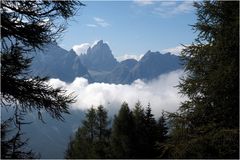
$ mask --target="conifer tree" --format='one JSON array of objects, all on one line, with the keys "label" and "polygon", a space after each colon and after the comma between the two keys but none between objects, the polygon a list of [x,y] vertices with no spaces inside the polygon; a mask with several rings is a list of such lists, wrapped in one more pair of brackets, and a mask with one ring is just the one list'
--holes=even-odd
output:
[{"label": "conifer tree", "polygon": [[133,151],[135,146],[133,145],[134,131],[134,125],[133,116],[131,111],[128,106],[128,104],[124,102],[123,104],[122,104],[117,116],[114,117],[114,119],[112,127],[111,138],[112,158],[133,158]]},{"label": "conifer tree", "polygon": [[56,40],[60,35],[66,25],[60,23],[60,20],[67,20],[75,14],[78,7],[83,4],[80,2],[70,0],[64,1],[41,1],[43,0],[35,1],[9,1],[3,0],[1,3],[1,47],[2,45],[1,54],[1,106],[4,107],[17,105],[23,111],[30,111],[33,109],[40,110],[45,109],[53,118],[62,119],[62,113],[68,113],[68,104],[73,102],[73,97],[65,94],[65,91],[59,88],[58,89],[54,89],[46,83],[47,78],[34,77],[30,75],[29,67],[32,59],[30,53],[37,48],[41,49],[43,45]]},{"label": "conifer tree", "polygon": [[28,139],[24,140],[22,140],[22,136],[23,134],[20,130],[13,127],[13,122],[14,122],[12,118],[8,119],[8,120],[1,122],[1,159],[31,159],[39,157],[32,151],[33,150],[27,149],[27,143]]},{"label": "conifer tree", "polygon": [[98,158],[109,158],[110,152],[110,133],[108,117],[107,112],[101,104],[97,109],[97,136],[98,140],[96,142],[95,147],[96,153],[98,156]]},{"label": "conifer tree", "polygon": [[171,141],[167,147],[173,149],[169,152],[173,158],[239,158],[239,1],[233,1],[229,2],[221,1],[205,1],[193,4],[197,9],[197,22],[193,27],[199,34],[197,40],[192,45],[185,48],[182,53],[182,58],[187,75],[183,77],[179,86],[181,93],[188,96],[189,100],[185,101],[181,106],[178,113],[170,114],[169,118],[172,124]]},{"label": "conifer tree", "polygon": [[97,112],[97,121],[98,125],[97,127],[98,135],[98,139],[100,140],[104,140],[105,136],[106,138],[109,133],[108,126],[107,112],[101,104],[99,107],[98,105]]},{"label": "conifer tree", "polygon": [[71,158],[69,159],[76,158],[109,158],[109,143],[110,131],[108,127],[108,119],[107,112],[101,104],[96,110],[93,106],[87,110],[86,114],[81,126],[76,133],[74,138],[70,138],[70,140],[65,156],[65,158]]},{"label": "conifer tree", "polygon": [[96,110],[93,106],[89,109],[88,109],[85,115],[85,118],[82,123],[82,127],[79,127],[75,135],[75,137],[70,139],[70,144],[69,142],[68,148],[66,152],[65,158],[71,158],[69,159],[76,158],[98,158],[96,157],[95,156],[94,147],[94,143],[97,138],[97,117]]},{"label": "conifer tree", "polygon": [[156,142],[156,146],[158,146],[158,154],[157,152],[158,156],[158,157],[163,158],[168,158],[167,155],[168,153],[165,152],[165,150],[163,150],[164,146],[168,138],[168,129],[165,114],[164,116],[164,112],[162,112],[162,114],[160,118],[158,120],[156,128],[157,135]]},{"label": "conifer tree", "polygon": [[128,107],[127,103],[123,103],[121,108],[118,114],[115,118],[113,124],[111,139],[112,150],[114,158],[155,158],[158,154],[157,148],[155,146],[157,139],[158,134],[157,129],[156,122],[154,116],[151,112],[150,103],[145,112],[143,107],[139,101],[138,101],[132,111]]},{"label": "conifer tree", "polygon": [[[61,23],[61,19],[65,21],[71,17],[76,13],[77,8],[83,4],[80,2],[70,0],[62,1],[45,1],[41,0],[35,1],[14,1],[2,0],[1,3],[1,68],[1,107],[9,107],[17,109],[21,112],[27,113],[37,109],[40,120],[41,118],[41,110],[45,110],[54,118],[63,120],[62,113],[68,113],[68,105],[74,101],[74,98],[70,95],[66,95],[64,90],[59,88],[55,89],[46,83],[47,78],[34,77],[30,75],[29,67],[31,63],[33,55],[29,55],[36,49],[41,49],[43,45],[56,40],[64,29],[66,25]],[[10,145],[3,145],[1,154],[4,155],[4,151],[10,150],[8,148],[3,148]],[[19,144],[27,144],[18,139],[18,140]],[[19,151],[18,159],[22,157],[21,156]],[[13,117],[14,121],[16,121],[17,117]],[[22,136],[16,136],[19,138]]]},{"label": "conifer tree", "polygon": [[164,113],[165,112],[163,112],[161,117],[159,119],[157,124],[158,138],[158,142],[162,142],[166,141],[167,137],[168,129],[165,116]]},{"label": "conifer tree", "polygon": [[83,120],[83,127],[87,134],[88,135],[86,135],[91,143],[97,138],[97,124],[98,126],[97,120],[97,116],[96,109],[92,107],[87,111],[85,120]]},{"label": "conifer tree", "polygon": [[156,148],[157,139],[159,135],[157,128],[157,124],[153,114],[152,113],[151,107],[149,102],[148,106],[145,111],[144,128],[146,137],[145,150],[145,158],[156,158],[158,154],[157,147]]},{"label": "conifer tree", "polygon": [[135,105],[132,112],[133,112],[134,128],[134,144],[132,145],[136,146],[134,148],[134,152],[133,154],[134,158],[149,158],[147,154],[146,153],[146,145],[148,145],[148,136],[150,135],[147,135],[146,128],[145,113],[144,109],[140,101],[138,101]]}]

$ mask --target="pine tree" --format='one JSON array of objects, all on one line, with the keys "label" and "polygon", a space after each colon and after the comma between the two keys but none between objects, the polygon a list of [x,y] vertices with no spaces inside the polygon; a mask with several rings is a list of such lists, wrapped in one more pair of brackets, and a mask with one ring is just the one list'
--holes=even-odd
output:
[{"label": "pine tree", "polygon": [[162,112],[162,116],[158,119],[157,128],[156,126],[157,138],[156,143],[158,147],[158,153],[157,153],[160,158],[168,158],[167,155],[169,153],[165,153],[165,150],[163,150],[164,146],[168,138],[168,129],[165,114],[164,116],[164,112]]},{"label": "pine tree", "polygon": [[112,154],[112,158],[133,158],[133,151],[135,146],[133,145],[134,131],[134,125],[133,116],[131,111],[128,106],[128,104],[124,102],[123,104],[122,104],[117,116],[114,117],[114,118],[111,135],[111,142]]},{"label": "pine tree", "polygon": [[144,127],[146,138],[146,142],[144,146],[145,146],[145,158],[156,158],[158,154],[157,147],[156,148],[157,139],[159,135],[157,128],[157,124],[153,114],[152,113],[151,107],[149,102],[148,106],[145,111],[145,118]]},{"label": "pine tree", "polygon": [[188,96],[189,100],[185,101],[181,106],[178,113],[169,115],[172,125],[171,141],[170,145],[172,157],[179,158],[239,158],[239,70],[239,1],[228,2],[220,1],[205,1],[194,4],[197,9],[198,22],[193,26],[199,34],[195,42],[190,46],[185,48],[182,53],[182,58],[187,75],[183,77],[179,86],[181,93]]},{"label": "pine tree", "polygon": [[15,130],[17,129],[12,127],[12,123],[14,122],[12,118],[8,119],[8,120],[1,122],[1,159],[32,159],[38,157],[32,150],[28,149],[26,149],[27,141],[29,140],[22,140],[22,135],[24,134],[20,131],[22,130]]},{"label": "pine tree", "polygon": [[2,83],[1,92],[1,106],[7,107],[8,106],[14,106],[18,105],[19,109],[27,112],[33,109],[40,110],[45,109],[53,118],[62,119],[62,113],[68,113],[68,104],[72,103],[74,99],[69,95],[64,95],[65,91],[59,88],[58,89],[54,89],[46,83],[47,78],[33,77],[29,75],[29,68],[32,59],[30,53],[37,48],[41,49],[41,47],[45,44],[55,41],[64,29],[64,25],[61,25],[60,18],[67,19],[74,15],[77,7],[83,3],[72,1],[58,1],[60,2],[50,1],[7,1],[3,0],[1,3],[1,47],[2,45],[1,53],[1,85]]},{"label": "pine tree", "polygon": [[97,125],[98,135],[98,139],[100,140],[104,140],[104,138],[108,136],[109,132],[108,128],[107,130],[108,126],[108,123],[107,112],[101,104],[99,107],[98,105],[97,112],[97,119],[98,127]]},{"label": "pine tree", "polygon": [[[96,158],[94,153],[93,152],[92,147],[93,142],[90,140],[89,135],[84,127],[79,127],[74,137],[70,137],[70,141],[68,145],[68,147],[65,154],[65,158],[70,159],[75,159],[92,158]],[[88,156],[91,155],[90,157]]]},{"label": "pine tree", "polygon": [[[32,57],[31,52],[38,48],[39,50],[45,44],[49,43],[56,40],[64,29],[65,25],[60,23],[61,19],[66,20],[73,16],[79,6],[83,5],[82,3],[70,0],[64,1],[45,1],[41,0],[37,1],[14,1],[2,0],[1,3],[1,68],[1,107],[14,107],[20,111],[27,113],[37,109],[40,120],[41,118],[41,110],[45,110],[54,118],[63,120],[62,113],[68,113],[68,105],[75,101],[73,96],[64,94],[67,92],[59,88],[54,89],[45,82],[49,79],[47,77],[43,78],[30,76],[29,66],[31,65]],[[4,151],[10,150],[3,145],[1,154],[4,155]],[[26,144],[18,140],[19,143]],[[19,138],[22,136],[16,136]]]},{"label": "pine tree", "polygon": [[161,117],[159,119],[157,124],[158,138],[158,142],[165,142],[167,138],[168,129],[165,116],[164,113],[165,112],[163,112]]},{"label": "pine tree", "polygon": [[145,112],[144,108],[139,101],[138,101],[132,111],[128,107],[127,103],[123,103],[120,110],[118,114],[115,118],[113,124],[111,139],[111,143],[113,151],[113,157],[116,158],[156,158],[157,154],[157,150],[155,145],[157,141],[157,129],[156,122],[153,115],[151,112],[150,104]]},{"label": "pine tree", "polygon": [[83,122],[83,126],[85,127],[83,127],[87,134],[86,137],[87,135],[87,140],[88,138],[91,143],[98,137],[96,137],[97,131],[97,116],[96,109],[93,108],[93,105],[87,112],[86,114],[86,118]]},{"label": "pine tree", "polygon": [[136,158],[149,158],[146,152],[146,145],[148,145],[148,136],[146,130],[145,112],[143,107],[139,100],[135,105],[132,112],[133,112],[134,128],[134,147],[135,145],[134,150],[133,157]]},{"label": "pine tree", "polygon": [[70,142],[67,149],[65,157],[68,158],[72,159],[73,158],[98,158],[96,157],[95,156],[94,147],[94,142],[96,141],[97,137],[97,115],[96,110],[93,106],[89,109],[88,109],[85,115],[85,118],[82,123],[82,127],[78,128],[77,133],[76,131],[75,137],[70,139]]},{"label": "pine tree", "polygon": [[27,145],[28,145],[28,140],[27,138],[23,138],[24,134],[21,129],[23,125],[30,124],[30,122],[25,122],[24,118],[25,114],[24,112],[19,112],[19,110],[15,108],[14,116],[6,120],[2,120],[1,123],[1,158],[6,159],[27,159],[40,158],[40,154],[37,154],[32,151]]},{"label": "pine tree", "polygon": [[96,153],[98,156],[98,158],[109,158],[110,152],[109,144],[110,138],[110,134],[109,123],[108,119],[107,112],[101,104],[97,109],[97,134],[98,140],[96,142],[95,147]]},{"label": "pine tree", "polygon": [[82,125],[78,130],[74,138],[70,138],[70,141],[68,147],[66,151],[65,158],[71,158],[69,159],[76,158],[108,158],[109,154],[109,142],[110,132],[108,126],[108,119],[107,112],[101,104],[96,110],[93,106],[87,110],[85,117],[85,118],[82,123]]}]

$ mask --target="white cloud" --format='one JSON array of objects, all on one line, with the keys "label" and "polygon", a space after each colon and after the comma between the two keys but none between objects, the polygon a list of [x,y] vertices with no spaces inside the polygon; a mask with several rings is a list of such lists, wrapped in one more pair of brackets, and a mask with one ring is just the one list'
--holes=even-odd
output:
[{"label": "white cloud", "polygon": [[184,13],[187,13],[193,10],[193,1],[186,1],[182,2],[180,5],[179,4],[175,10],[175,12],[176,12],[179,13],[177,12],[182,13],[180,12]]},{"label": "white cloud", "polygon": [[95,17],[93,18],[96,24],[101,27],[107,27],[111,25],[107,22],[105,22],[107,21],[103,19],[98,17]]},{"label": "white cloud", "polygon": [[139,55],[133,54],[126,54],[118,56],[116,58],[119,62],[123,61],[127,59],[134,59],[138,61],[144,56],[143,54]]},{"label": "white cloud", "polygon": [[110,24],[105,20],[101,18],[97,17],[93,17],[94,23],[90,23],[85,25],[88,27],[93,27],[91,28],[101,27],[105,28],[110,26]]},{"label": "white cloud", "polygon": [[[185,47],[181,45],[175,47],[164,49],[160,52],[171,52],[171,53],[176,55],[180,55],[181,52]],[[187,46],[189,45],[184,45]]]},{"label": "white cloud", "polygon": [[133,107],[136,102],[140,100],[144,106],[147,106],[148,102],[150,102],[152,110],[154,114],[159,116],[163,110],[169,111],[171,112],[176,111],[180,104],[185,98],[184,98],[178,94],[178,89],[174,86],[178,85],[179,77],[183,75],[183,73],[180,69],[160,76],[156,79],[149,82],[143,82],[142,80],[138,80],[134,81],[131,85],[113,84],[101,83],[95,83],[89,84],[87,80],[83,78],[76,78],[72,83],[68,84],[57,79],[50,79],[49,82],[53,87],[62,87],[68,91],[69,93],[74,92],[74,94],[78,96],[76,103],[72,105],[72,109],[86,109],[92,106],[92,105],[97,106],[101,104],[107,108],[110,113],[115,113],[119,110],[120,106],[124,101],[128,103],[130,107]]},{"label": "white cloud", "polygon": [[159,6],[155,7],[152,12],[159,15],[164,18],[167,18],[175,15],[184,13],[188,13],[192,11],[193,11],[194,7],[193,9],[193,1],[189,1],[175,2],[171,1],[167,2],[167,1],[165,2],[161,2],[160,1]]},{"label": "white cloud", "polygon": [[159,5],[168,7],[171,6],[175,6],[176,5],[176,1],[164,1],[159,3],[161,4]]},{"label": "white cloud", "polygon": [[134,0],[133,2],[138,5],[141,6],[149,5],[154,4],[154,1],[152,0]]},{"label": "white cloud", "polygon": [[[96,40],[92,43],[84,43],[75,45],[71,48],[76,52],[77,55],[86,54],[89,47],[90,48],[91,48],[97,44],[100,40]],[[106,41],[103,42],[106,43],[109,45],[110,44]]]},{"label": "white cloud", "polygon": [[84,43],[79,45],[75,45],[74,44],[73,49],[76,53],[77,55],[86,54],[87,50],[90,46],[90,44],[88,43]]},{"label": "white cloud", "polygon": [[104,22],[105,20],[101,18],[97,17],[94,17],[94,20],[97,22]]},{"label": "white cloud", "polygon": [[96,27],[98,26],[95,24],[86,24],[86,26],[95,28]]}]

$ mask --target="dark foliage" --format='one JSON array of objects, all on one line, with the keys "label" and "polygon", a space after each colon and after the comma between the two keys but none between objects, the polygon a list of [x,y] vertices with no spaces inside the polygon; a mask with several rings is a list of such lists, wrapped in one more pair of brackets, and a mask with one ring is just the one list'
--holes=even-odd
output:
[{"label": "dark foliage", "polygon": [[119,111],[117,116],[114,117],[114,119],[112,127],[111,141],[112,157],[115,158],[134,158],[133,155],[134,148],[135,146],[133,145],[134,139],[134,123],[132,111],[130,110],[128,105],[127,103],[123,103]]},{"label": "dark foliage", "polygon": [[3,49],[7,49],[9,45],[13,46],[16,41],[20,42],[22,46],[25,46],[25,48],[36,48],[34,47],[40,48],[44,43],[48,43],[59,37],[65,26],[64,24],[60,23],[59,19],[66,20],[74,15],[78,9],[78,6],[84,5],[82,2],[70,0],[62,1],[42,1],[44,0],[36,1],[13,1],[1,0],[1,29],[2,45]]},{"label": "dark foliage", "polygon": [[65,158],[71,158],[69,159],[76,158],[109,158],[110,149],[109,147],[110,129],[108,128],[109,120],[108,122],[107,111],[100,105],[97,109],[93,108],[93,107],[88,110],[85,117],[86,119],[82,122],[82,126],[78,129],[74,138],[70,138],[70,142],[68,146],[68,148],[65,155]]},{"label": "dark foliage", "polygon": [[[63,120],[62,113],[68,113],[68,105],[74,101],[74,97],[70,95],[66,95],[65,91],[59,88],[58,89],[54,89],[47,84],[47,78],[31,77],[28,69],[31,64],[32,58],[29,52],[37,48],[40,49],[45,44],[52,42],[58,38],[65,27],[65,25],[61,23],[60,19],[66,20],[75,14],[79,6],[84,5],[80,2],[68,0],[69,1],[14,1],[2,0],[1,2],[1,107],[14,107],[21,112],[26,113],[33,110],[37,110],[39,118],[41,119],[41,110],[43,109],[49,113],[54,118]],[[13,138],[2,142],[1,153],[2,157],[13,158],[33,158],[34,155],[29,152],[20,151],[21,147],[26,145],[26,142],[19,140],[22,134],[20,128],[21,123],[17,123],[18,119],[15,114],[14,123],[19,124],[15,126],[18,131]],[[7,129],[8,125],[2,123],[3,131]],[[17,145],[18,150],[12,149],[13,145]]]},{"label": "dark foliage", "polygon": [[[1,73],[1,82],[2,86],[1,91],[2,98],[1,100],[2,106],[18,104],[20,106],[25,110],[31,111],[32,108],[39,110],[43,108],[51,114],[55,118],[62,119],[61,113],[68,113],[67,108],[67,104],[72,103],[74,99],[71,95],[68,96],[64,95],[65,91],[61,89],[54,89],[46,83],[47,78],[31,77],[28,75],[29,71],[27,70],[31,63],[31,58],[27,55],[31,49],[39,48],[43,45],[52,41],[58,37],[63,29],[62,25],[58,26],[55,20],[62,17],[62,18],[66,19],[74,15],[77,5],[82,5],[82,3],[74,1],[61,1],[57,2],[39,1],[1,1],[1,8],[2,12],[1,17],[1,37],[2,35],[1,43],[2,47],[1,54],[1,64],[2,68]],[[56,30],[55,28],[61,28],[60,30]]]},{"label": "dark foliage", "polygon": [[156,138],[157,140],[156,145],[158,149],[157,150],[158,152],[156,153],[159,158],[168,158],[168,153],[164,151],[164,146],[166,143],[169,137],[168,138],[168,133],[169,127],[167,127],[167,119],[164,113],[165,112],[162,112],[162,116],[158,119],[156,130],[156,132],[155,130],[157,136]]},{"label": "dark foliage", "polygon": [[133,111],[130,110],[127,103],[123,103],[118,113],[114,118],[111,131],[108,127],[107,114],[103,106],[99,106],[97,110],[93,108],[89,109],[86,114],[86,118],[82,124],[83,126],[78,129],[74,138],[71,138],[66,153],[66,158],[158,158],[159,155],[161,155],[162,150],[159,149],[158,144],[166,141],[167,128],[165,122],[161,122],[160,124],[157,124],[151,111],[150,104],[145,111],[140,102],[137,102]]},{"label": "dark foliage", "polygon": [[220,1],[205,1],[196,3],[198,21],[193,27],[199,34],[195,42],[190,46],[184,49],[181,57],[184,63],[185,71],[187,75],[183,77],[179,86],[180,92],[190,99],[182,103],[178,113],[173,113],[168,116],[171,123],[171,138],[168,144],[165,145],[166,152],[168,150],[170,158],[239,158],[239,1],[228,2]]},{"label": "dark foliage", "polygon": [[23,140],[23,138],[22,138],[24,134],[25,133],[21,132],[21,128],[22,124],[29,124],[25,122],[24,121],[24,117],[23,119],[24,114],[23,112],[19,112],[19,110],[17,109],[15,109],[14,118],[9,118],[8,120],[2,121],[1,122],[1,158],[4,159],[27,159],[40,158],[40,156],[30,150],[27,146],[28,142],[28,139]]}]

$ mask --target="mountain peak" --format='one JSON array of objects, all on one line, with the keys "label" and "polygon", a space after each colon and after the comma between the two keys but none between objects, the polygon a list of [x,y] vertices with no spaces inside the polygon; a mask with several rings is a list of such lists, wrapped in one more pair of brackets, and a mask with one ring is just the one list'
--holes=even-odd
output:
[{"label": "mountain peak", "polygon": [[144,56],[142,58],[156,55],[159,55],[161,53],[159,51],[153,52],[150,50],[148,50]]},{"label": "mountain peak", "polygon": [[153,51],[149,50],[145,53],[148,54],[152,52]]},{"label": "mountain peak", "polygon": [[97,40],[99,41],[95,41],[91,46],[91,48],[95,47],[96,46],[102,46],[103,44],[107,44],[102,41],[104,40]]},{"label": "mountain peak", "polygon": [[102,45],[103,44],[103,40],[99,40],[97,43],[97,45]]},{"label": "mountain peak", "polygon": [[103,40],[98,40],[100,41],[96,41],[87,51],[87,54],[83,55],[80,56],[82,63],[90,69],[95,70],[102,70],[109,71],[113,69],[118,63],[112,54],[112,52],[108,44],[103,42]]}]

